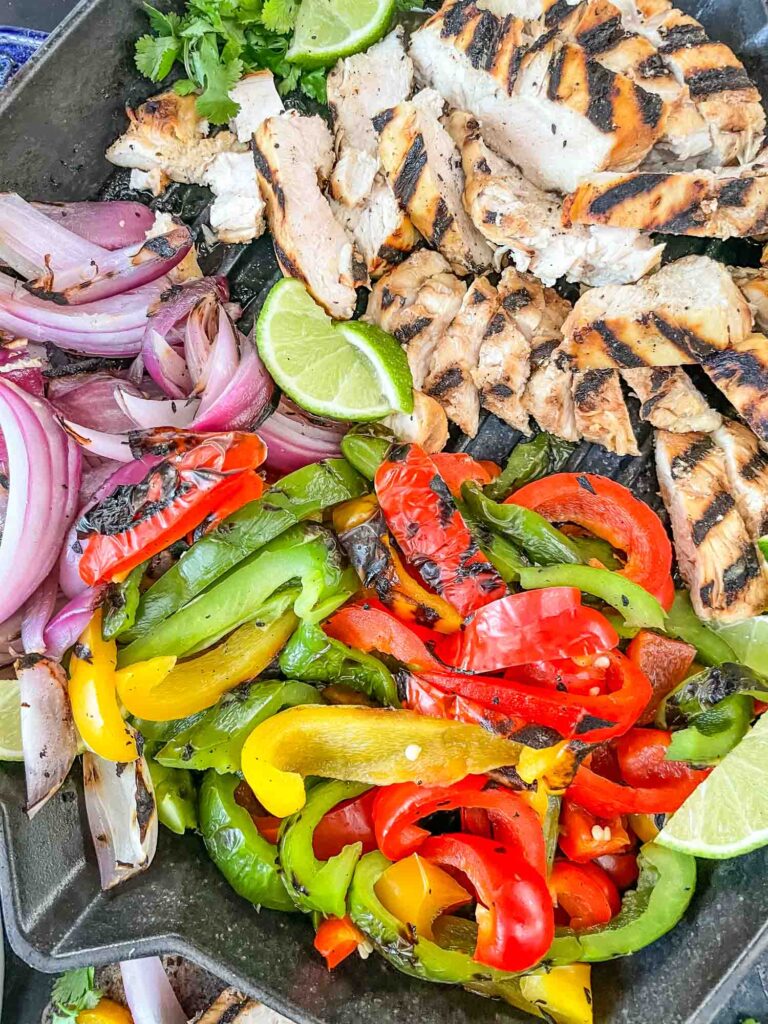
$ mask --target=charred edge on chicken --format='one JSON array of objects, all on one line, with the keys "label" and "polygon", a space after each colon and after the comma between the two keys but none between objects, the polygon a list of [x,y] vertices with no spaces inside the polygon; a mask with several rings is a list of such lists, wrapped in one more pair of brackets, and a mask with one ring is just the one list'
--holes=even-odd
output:
[{"label": "charred edge on chicken", "polygon": [[692,536],[694,543],[697,547],[701,545],[709,533],[735,506],[735,501],[731,494],[726,492],[721,492],[714,497],[698,520],[692,522]]},{"label": "charred edge on chicken", "polygon": [[592,325],[604,342],[605,348],[617,365],[628,368],[635,368],[644,366],[645,362],[629,345],[619,339],[603,320],[598,320]]},{"label": "charred edge on chicken", "polygon": [[286,204],[286,200],[284,192],[280,184],[274,176],[268,160],[254,140],[253,147],[253,157],[255,166],[258,172],[263,178],[273,195],[277,204],[281,210],[285,210]]},{"label": "charred edge on chicken", "polygon": [[407,207],[417,190],[420,177],[427,164],[427,154],[423,136],[419,133],[414,139],[396,177],[393,190],[403,207]]},{"label": "charred edge on chicken", "polygon": [[[760,577],[762,569],[754,546],[750,543],[745,544],[739,557],[722,572],[722,579],[725,602],[728,607],[741,597],[743,592],[752,581]],[[711,606],[714,581],[710,581],[701,587],[699,592],[702,603],[707,606]]]},{"label": "charred edge on chicken", "polygon": [[686,81],[692,98],[696,99],[720,92],[746,90],[750,90],[754,87],[745,69],[736,67],[722,67],[697,71],[687,77]]},{"label": "charred edge on chicken", "polygon": [[402,344],[406,345],[425,329],[432,323],[432,317],[423,316],[417,318],[411,322],[398,327],[393,332],[396,339]]},{"label": "charred edge on chicken", "polygon": [[307,278],[297,262],[292,259],[279,243],[273,235],[273,245],[276,257],[285,275],[302,281],[305,285],[308,284]]},{"label": "charred edge on chicken", "polygon": [[628,35],[623,28],[621,16],[617,15],[601,23],[577,33],[576,38],[578,43],[589,57],[595,57],[614,47]]}]

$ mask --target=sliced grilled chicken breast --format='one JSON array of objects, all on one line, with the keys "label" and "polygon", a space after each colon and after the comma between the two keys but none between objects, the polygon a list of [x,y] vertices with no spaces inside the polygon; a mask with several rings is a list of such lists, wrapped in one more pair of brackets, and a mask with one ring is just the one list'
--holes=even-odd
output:
[{"label": "sliced grilled chicken breast", "polygon": [[732,495],[754,541],[768,534],[768,456],[761,449],[757,439],[748,427],[734,420],[726,419],[712,436],[723,452]]},{"label": "sliced grilled chicken breast", "polygon": [[641,403],[640,413],[642,418],[658,428],[678,433],[698,432],[708,432],[716,429],[722,421],[721,415],[712,408],[681,367],[643,367],[621,371],[622,376]]},{"label": "sliced grilled chicken breast", "polygon": [[253,154],[260,187],[267,207],[267,215],[276,255],[284,274],[302,281],[316,300],[334,317],[347,320],[353,315],[356,299],[356,287],[367,282],[365,267],[350,238],[335,217],[320,185],[327,180],[333,164],[332,141],[329,130],[320,117],[304,117],[293,111],[276,117],[270,117],[259,126],[254,139]]},{"label": "sliced grilled chicken breast", "polygon": [[759,268],[729,268],[733,279],[748,302],[757,327],[763,332],[768,332],[768,267],[763,266]]},{"label": "sliced grilled chicken breast", "polygon": [[508,251],[518,270],[529,271],[549,286],[564,276],[570,281],[594,285],[634,282],[656,267],[660,261],[664,247],[632,230],[567,228],[562,227],[560,198],[555,194],[546,192],[529,182],[518,168],[494,154],[482,139],[478,120],[465,112],[453,112],[448,123],[449,130],[460,150],[465,179],[464,204],[476,227],[493,244]]},{"label": "sliced grilled chicken breast", "polygon": [[453,274],[447,261],[438,253],[428,250],[418,250],[403,263],[378,280],[369,297],[365,319],[378,325],[395,336],[405,348],[416,389],[421,391],[430,368],[435,348],[459,310],[467,287]]},{"label": "sliced grilled chicken breast", "polygon": [[107,149],[106,158],[115,165],[135,170],[144,176],[139,183],[132,182],[132,187],[144,187],[148,184],[154,185],[157,193],[161,192],[170,180],[186,184],[204,184],[205,172],[217,154],[224,152],[245,152],[245,147],[227,130],[208,137],[209,123],[197,115],[195,96],[180,96],[172,91],[150,98],[136,110],[126,110],[130,123],[128,130]]},{"label": "sliced grilled chicken breast", "polygon": [[730,348],[716,353],[703,363],[704,369],[712,381],[728,399],[739,414],[754,432],[764,449],[768,451],[768,339],[764,334],[753,333],[738,341],[734,341]]},{"label": "sliced grilled chicken breast", "polygon": [[204,180],[214,193],[215,199],[210,209],[210,226],[223,243],[246,243],[260,236],[265,228],[264,212],[265,204],[260,192],[252,156],[249,152],[239,153],[224,152],[216,155],[205,171]]},{"label": "sliced grilled chicken breast", "polygon": [[516,325],[512,313],[505,307],[505,299],[509,296],[502,281],[497,290],[501,301],[488,324],[479,349],[477,363],[472,372],[474,383],[479,390],[483,406],[508,424],[524,433],[530,433],[530,419],[523,400],[526,384],[530,375],[530,361],[531,347],[526,338]]},{"label": "sliced grilled chicken breast", "polygon": [[699,171],[668,173],[639,171],[628,174],[603,173],[583,181],[574,194],[566,198],[563,209],[563,224],[599,224],[640,230],[706,237],[726,238],[759,235],[768,231],[768,167],[735,171]]},{"label": "sliced grilled chicken breast", "polygon": [[484,138],[495,151],[520,167],[526,177],[540,188],[570,192],[585,175],[604,169],[633,169],[646,156],[663,131],[663,104],[659,97],[638,87],[634,82],[590,59],[584,49],[547,34],[533,42],[522,20],[511,17],[502,18],[478,6],[476,0],[450,0],[412,36],[410,51],[420,77],[434,87],[453,107],[468,111],[479,119]]},{"label": "sliced grilled chicken breast", "polygon": [[412,414],[395,413],[385,418],[382,423],[389,428],[401,442],[418,444],[429,453],[442,451],[448,441],[448,422],[445,410],[435,399],[420,391],[414,391],[414,408]]},{"label": "sliced grilled chicken breast", "polygon": [[246,75],[230,90],[229,97],[241,107],[230,123],[230,129],[236,136],[240,143],[249,144],[259,125],[268,117],[280,114],[284,109],[284,105],[276,89],[272,72],[267,70],[261,70]]},{"label": "sliced grilled chicken breast", "polygon": [[700,618],[724,621],[744,619],[762,612],[768,602],[768,585],[757,552],[731,492],[724,453],[709,435],[700,433],[678,434],[657,430],[655,441],[657,471],[662,496],[670,516],[679,569],[689,588],[694,609]]},{"label": "sliced grilled chicken breast", "polygon": [[331,199],[331,206],[335,216],[354,240],[366,264],[370,277],[376,278],[403,261],[423,240],[410,219],[402,210],[389,184],[382,175],[377,174],[368,197],[361,205],[352,208]]},{"label": "sliced grilled chicken breast", "polygon": [[491,264],[492,249],[472,222],[464,208],[462,198],[464,184],[460,156],[450,136],[441,123],[442,99],[431,90],[424,90],[411,101],[401,103],[380,117],[379,156],[389,183],[402,207],[429,244],[440,251],[459,272],[481,272]]},{"label": "sliced grilled chicken breast", "polygon": [[196,1024],[284,1024],[285,1018],[265,1005],[245,996],[233,989],[226,989],[208,1009],[204,1011],[200,1017],[195,1019]]},{"label": "sliced grilled chicken breast", "polygon": [[642,366],[667,366],[699,363],[720,350],[739,344],[749,335],[752,322],[750,307],[722,264],[703,256],[690,256],[669,264],[650,277],[634,285],[610,286],[589,290],[579,299],[563,327],[564,349],[579,369],[606,367],[631,368]]},{"label": "sliced grilled chicken breast", "polygon": [[618,371],[607,369],[578,371],[573,374],[572,391],[577,432],[587,441],[603,445],[606,449],[619,455],[639,455],[639,450],[621,385],[621,379]]},{"label": "sliced grilled chicken breast", "polygon": [[500,299],[496,290],[486,277],[478,277],[474,281],[464,296],[460,310],[436,346],[425,386],[425,391],[440,403],[448,416],[470,438],[476,435],[479,423],[480,397],[472,372],[477,365],[484,336],[491,320],[497,310]]}]

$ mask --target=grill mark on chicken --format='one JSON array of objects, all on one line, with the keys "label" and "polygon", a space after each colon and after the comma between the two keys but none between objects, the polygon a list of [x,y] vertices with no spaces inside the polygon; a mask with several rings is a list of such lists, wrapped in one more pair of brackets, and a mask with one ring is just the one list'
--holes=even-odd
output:
[{"label": "grill mark on chicken", "polygon": [[710,532],[735,506],[735,502],[730,493],[722,492],[714,497],[701,517],[692,523],[692,536],[696,547],[700,546]]},{"label": "grill mark on chicken", "polygon": [[689,473],[714,450],[714,442],[706,435],[696,440],[684,451],[672,458],[671,465],[672,478],[677,479],[685,473]]},{"label": "grill mark on chicken", "polygon": [[437,204],[433,221],[433,227],[430,239],[433,246],[439,249],[446,232],[454,222],[454,217],[450,212],[442,196]]},{"label": "grill mark on chicken", "polygon": [[528,289],[524,287],[513,290],[504,296],[502,300],[502,305],[511,313],[518,311],[532,302],[533,297]]},{"label": "grill mark on chicken", "polygon": [[623,378],[641,402],[640,414],[642,418],[658,428],[678,433],[688,433],[692,431],[708,432],[720,427],[722,420],[720,414],[710,407],[704,397],[696,388],[690,378],[681,367],[667,367],[639,368],[620,371]]},{"label": "grill mark on chicken", "polygon": [[700,24],[681,24],[662,31],[664,41],[658,49],[660,54],[668,54],[682,48],[694,48],[705,44],[709,41],[706,32]]},{"label": "grill mark on chicken", "polygon": [[746,178],[741,179],[737,178],[728,182],[719,190],[717,198],[718,205],[729,207],[741,207],[747,204],[750,192],[755,184],[754,179]]},{"label": "grill mark on chicken", "polygon": [[648,315],[648,321],[653,324],[662,336],[671,342],[695,361],[701,361],[710,355],[714,349],[712,345],[696,334],[693,330],[678,327],[664,319],[660,314],[653,312]]},{"label": "grill mark on chicken", "polygon": [[590,57],[595,57],[601,53],[614,47],[626,36],[620,14],[609,19],[586,30],[577,33],[576,38],[578,43]]},{"label": "grill mark on chicken", "polygon": [[[724,570],[722,576],[725,603],[728,608],[742,596],[743,592],[750,583],[761,576],[762,570],[754,546],[750,544],[745,544],[739,557]],[[714,586],[714,582],[710,581],[701,587],[699,592],[702,602],[706,605],[711,605]]]},{"label": "grill mark on chicken", "polygon": [[394,333],[395,338],[402,344],[406,345],[411,341],[426,328],[430,326],[433,318],[424,316],[416,319],[411,322],[400,327],[395,328]]},{"label": "grill mark on chicken", "polygon": [[631,177],[623,180],[609,188],[590,202],[588,206],[589,215],[601,217],[628,200],[655,190],[668,176],[655,173],[639,173]]},{"label": "grill mark on chicken", "polygon": [[586,370],[574,374],[572,389],[576,425],[585,440],[600,444],[619,455],[638,455],[639,451],[622,390],[618,371],[609,369]]},{"label": "grill mark on chicken", "polygon": [[371,122],[376,132],[380,133],[390,122],[394,116],[394,112],[393,108],[389,108],[373,116]]},{"label": "grill mark on chicken", "polygon": [[567,0],[557,0],[546,12],[544,18],[544,24],[547,29],[554,28],[566,17],[572,13],[574,9],[574,5]]},{"label": "grill mark on chicken", "polygon": [[758,478],[768,467],[768,460],[763,452],[762,453],[759,449],[741,469],[742,474],[746,480],[752,481]]},{"label": "grill mark on chicken", "polygon": [[[549,100],[557,100],[559,87],[561,83],[563,70],[566,56],[566,50],[563,46],[553,54],[548,67],[547,96]],[[592,101],[592,91],[590,87],[590,105]]]},{"label": "grill mark on chicken", "polygon": [[639,76],[645,79],[662,78],[667,78],[670,73],[668,68],[660,55],[657,53],[649,56],[639,63],[636,67],[637,72]]},{"label": "grill mark on chicken", "polygon": [[440,34],[444,38],[458,35],[477,12],[477,8],[475,0],[460,0],[447,10],[443,18]]},{"label": "grill mark on chicken", "polygon": [[303,271],[296,261],[291,258],[273,235],[273,245],[276,257],[285,275],[300,280],[306,285],[309,281]]},{"label": "grill mark on chicken", "polygon": [[473,67],[488,70],[492,68],[499,46],[501,35],[503,31],[504,23],[497,18],[488,10],[483,10],[473,32],[471,41],[466,49],[466,53]]},{"label": "grill mark on chicken", "polygon": [[428,393],[439,400],[446,397],[447,394],[462,384],[464,379],[463,375],[460,368],[454,366],[449,368],[434,380],[430,382]]},{"label": "grill mark on chicken", "polygon": [[583,406],[588,404],[593,401],[595,394],[599,393],[604,386],[606,380],[613,371],[606,369],[587,371],[579,375],[574,387],[574,399],[577,405]]},{"label": "grill mark on chicken", "polygon": [[698,71],[686,77],[686,83],[689,88],[691,96],[695,99],[712,95],[719,92],[753,89],[753,85],[747,73],[743,68],[731,67],[720,67]]},{"label": "grill mark on chicken", "polygon": [[405,208],[412,198],[418,186],[419,179],[427,163],[427,155],[423,135],[417,134],[396,177],[393,187],[395,194]]},{"label": "grill mark on chicken", "polygon": [[544,33],[534,40],[528,48],[526,52],[530,54],[538,52],[545,49],[548,45],[558,34],[555,28]]},{"label": "grill mark on chicken", "polygon": [[768,455],[761,451],[757,437],[746,425],[733,420],[727,420],[711,435],[724,455],[726,470],[735,502],[753,541],[757,541],[768,533]]},{"label": "grill mark on chicken", "polygon": [[711,380],[726,396],[739,413],[746,421],[763,444],[768,446],[768,355],[763,359],[762,353],[768,351],[768,342],[763,335],[753,335],[736,347],[716,353],[704,364],[704,368]]},{"label": "grill mark on chicken", "polygon": [[397,265],[405,260],[410,254],[410,249],[401,249],[389,244],[383,244],[378,251],[379,257],[383,263],[391,267]]},{"label": "grill mark on chicken", "polygon": [[281,210],[285,210],[286,202],[284,191],[281,185],[275,178],[269,163],[266,157],[254,140],[253,147],[253,157],[255,166],[258,172],[262,175],[272,191],[276,201]]},{"label": "grill mark on chicken", "polygon": [[586,66],[587,74],[589,101],[586,114],[589,120],[602,132],[610,133],[616,130],[616,124],[614,118],[614,89],[616,77],[615,73],[595,62],[590,61]]},{"label": "grill mark on chicken", "polygon": [[645,367],[645,361],[628,345],[619,339],[613,331],[602,321],[596,321],[593,326],[603,340],[607,350],[618,365],[629,368]]}]

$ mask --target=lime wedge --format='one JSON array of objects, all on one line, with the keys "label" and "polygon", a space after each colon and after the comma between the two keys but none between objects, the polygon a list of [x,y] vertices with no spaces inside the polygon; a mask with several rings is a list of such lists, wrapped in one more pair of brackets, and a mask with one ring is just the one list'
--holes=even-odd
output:
[{"label": "lime wedge", "polygon": [[674,814],[657,837],[656,842],[666,847],[707,859],[728,858],[744,854],[768,843],[768,714],[765,714],[744,738],[722,761]]},{"label": "lime wedge", "polygon": [[0,684],[0,761],[23,761],[21,733],[20,710],[20,698],[19,685],[17,679],[1,679]]},{"label": "lime wedge", "polygon": [[364,50],[384,35],[392,19],[396,4],[395,0],[302,0],[295,27],[291,45],[286,54],[288,60],[305,67],[327,66],[335,63],[337,59]]},{"label": "lime wedge", "polygon": [[279,387],[298,405],[313,414],[343,420],[365,421],[379,419],[394,411],[410,413],[413,407],[412,378],[405,353],[394,338],[373,325],[356,322],[333,322],[314,301],[301,283],[293,279],[283,279],[272,288],[261,311],[256,330],[257,345],[261,358]]}]

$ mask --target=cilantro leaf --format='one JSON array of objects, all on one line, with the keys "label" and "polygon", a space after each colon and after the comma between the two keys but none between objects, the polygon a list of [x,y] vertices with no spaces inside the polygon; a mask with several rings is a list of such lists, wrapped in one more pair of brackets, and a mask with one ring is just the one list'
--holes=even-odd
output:
[{"label": "cilantro leaf", "polygon": [[54,1010],[53,1024],[72,1024],[81,1011],[96,1008],[103,994],[95,985],[95,972],[93,966],[69,971],[56,979],[52,991],[52,1002]]},{"label": "cilantro leaf", "polygon": [[197,102],[197,113],[214,124],[225,124],[236,115],[239,109],[239,105],[229,98],[229,92],[242,76],[244,68],[241,60],[235,59],[225,64],[217,63],[208,63],[204,66],[203,75],[204,90]]},{"label": "cilantro leaf", "polygon": [[186,96],[196,92],[198,87],[196,83],[190,79],[184,78],[176,81],[173,86],[173,90],[177,95]]},{"label": "cilantro leaf", "polygon": [[313,70],[303,72],[299,82],[299,86],[302,92],[309,97],[322,104],[327,103],[326,79],[327,73],[327,69],[323,68],[318,68]]},{"label": "cilantro leaf", "polygon": [[297,0],[265,0],[261,16],[262,22],[267,29],[276,33],[285,34],[291,31],[295,24],[299,6]]},{"label": "cilantro leaf", "polygon": [[172,13],[167,14],[159,11],[148,4],[143,5],[149,19],[152,30],[161,35],[177,35],[181,24],[181,18],[178,14]]},{"label": "cilantro leaf", "polygon": [[177,57],[181,51],[181,43],[177,37],[169,35],[154,36],[146,35],[137,40],[135,54],[135,62],[139,71],[154,82],[159,82],[169,74]]}]

